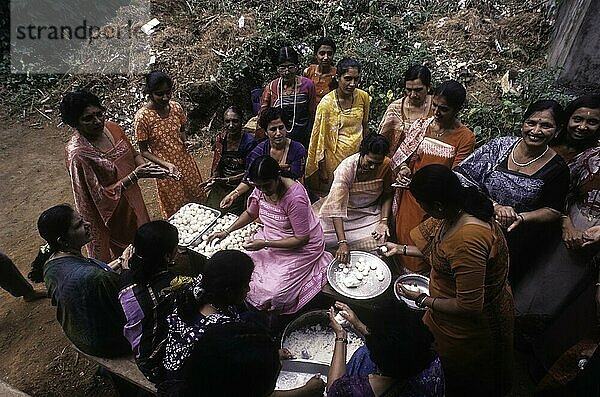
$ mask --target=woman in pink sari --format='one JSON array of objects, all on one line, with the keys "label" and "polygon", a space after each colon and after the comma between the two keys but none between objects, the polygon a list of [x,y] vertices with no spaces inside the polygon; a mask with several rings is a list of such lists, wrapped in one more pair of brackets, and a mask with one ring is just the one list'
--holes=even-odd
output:
[{"label": "woman in pink sari", "polygon": [[61,104],[61,117],[64,122],[75,129],[71,138],[66,147],[66,165],[70,175],[76,209],[85,221],[90,223],[90,241],[87,246],[88,256],[107,263],[119,256],[128,245],[132,243],[138,227],[150,220],[137,182],[139,178],[166,178],[167,172],[157,165],[146,163],[140,154],[134,149],[119,125],[104,119],[104,109],[101,105],[98,97],[88,92],[68,92],[63,98]]},{"label": "woman in pink sari", "polygon": [[244,247],[254,262],[255,268],[251,278],[247,301],[260,310],[266,310],[278,314],[290,314],[296,312],[310,301],[321,289],[327,281],[326,270],[333,257],[325,251],[323,232],[318,219],[312,210],[306,190],[299,182],[287,177],[273,158],[269,156],[260,156],[250,165],[248,176],[251,183],[255,188],[248,201],[247,210],[225,231],[216,233],[209,237],[209,241],[223,238],[233,231],[243,227],[256,219],[260,219],[264,226]]}]

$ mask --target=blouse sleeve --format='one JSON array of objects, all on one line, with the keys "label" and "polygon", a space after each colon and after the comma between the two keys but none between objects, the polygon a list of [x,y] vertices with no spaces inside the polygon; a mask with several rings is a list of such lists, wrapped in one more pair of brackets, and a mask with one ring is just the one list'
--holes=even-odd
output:
[{"label": "blouse sleeve", "polygon": [[288,156],[288,160],[287,162],[290,166],[290,170],[296,179],[299,179],[303,177],[305,172],[306,160],[307,153],[306,150],[302,144],[295,144],[295,141],[292,141],[293,149],[289,151]]},{"label": "blouse sleeve", "polygon": [[[290,221],[293,232],[295,236],[308,236],[310,233],[309,223],[306,219],[310,219],[310,212],[312,209],[307,194],[303,192],[296,193],[290,198],[287,210],[287,214]],[[299,186],[294,186],[294,188],[299,189]]]},{"label": "blouse sleeve", "polygon": [[249,169],[252,164],[256,158],[262,155],[264,151],[262,145],[259,144],[259,145],[254,148],[247,157],[246,160],[246,169],[242,180],[244,181],[248,181],[248,177]]},{"label": "blouse sleeve", "polygon": [[365,91],[363,91],[364,93],[364,100],[363,115],[363,119],[361,122],[370,120],[369,119],[370,105],[370,98],[369,94]]},{"label": "blouse sleeve", "polygon": [[466,310],[480,312],[483,308],[485,287],[486,267],[492,245],[492,237],[491,232],[487,231],[484,226],[478,225],[466,225],[456,232],[446,243],[454,248],[447,253],[451,269],[453,270],[456,286],[456,293],[457,305],[461,308]]},{"label": "blouse sleeve", "polygon": [[468,129],[465,126],[466,131],[464,132],[465,136],[460,142],[457,148],[457,152],[452,165],[452,168],[456,167],[460,163],[468,157],[473,152],[476,140],[474,134]]},{"label": "blouse sleeve", "polygon": [[182,126],[186,124],[188,120],[186,111],[185,111],[180,103],[176,103],[176,107],[180,121],[180,122]]},{"label": "blouse sleeve", "polygon": [[352,166],[356,162],[351,162],[351,156],[342,161],[334,172],[334,176],[331,188],[329,193],[324,200],[322,207],[321,205],[320,215],[321,217],[338,218],[347,218],[347,209],[349,201],[349,193],[353,183],[354,175],[351,170]]},{"label": "blouse sleeve", "polygon": [[258,189],[254,188],[249,198],[248,199],[247,207],[247,211],[250,215],[254,217],[258,217],[259,213],[259,197],[260,193]]},{"label": "blouse sleeve", "polygon": [[490,153],[492,149],[491,143],[487,143],[475,151],[461,162],[453,169],[463,185],[475,187],[480,191],[487,194],[487,189],[485,188],[484,181],[485,176],[489,170],[489,166],[492,166],[496,164],[489,164]]},{"label": "blouse sleeve", "polygon": [[393,192],[396,190],[392,186],[395,180],[394,173],[391,167],[391,160],[387,157],[386,157],[383,165],[384,169],[382,178],[383,180],[383,190],[384,194]]},{"label": "blouse sleeve", "polygon": [[143,109],[139,110],[134,117],[134,129],[137,142],[149,140],[150,136],[150,128],[149,123]]},{"label": "blouse sleeve", "polygon": [[368,377],[352,376],[345,375],[335,380],[327,392],[327,397],[339,397],[372,396],[373,392],[369,382]]},{"label": "blouse sleeve", "polygon": [[315,116],[317,104],[316,99],[316,95],[314,83],[311,79],[304,77],[306,79],[307,83],[307,88],[309,99],[309,107],[310,119],[313,120]]}]

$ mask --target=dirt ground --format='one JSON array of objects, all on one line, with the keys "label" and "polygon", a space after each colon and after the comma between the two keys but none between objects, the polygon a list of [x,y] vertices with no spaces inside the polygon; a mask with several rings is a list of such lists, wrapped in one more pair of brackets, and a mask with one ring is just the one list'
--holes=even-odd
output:
[{"label": "dirt ground", "polygon": [[[13,259],[22,273],[26,275],[42,241],[37,232],[36,225],[37,218],[44,209],[60,203],[73,203],[69,178],[64,163],[64,146],[70,135],[69,128],[48,125],[38,129],[30,127],[31,123],[27,122],[14,123],[4,120],[0,129],[0,237],[0,250]],[[110,383],[93,375],[97,367],[88,361],[73,350],[55,318],[55,310],[48,299],[27,303],[0,289],[0,379],[33,396],[116,396]],[[159,218],[153,182],[140,181],[147,206],[152,218]],[[196,155],[203,176],[208,174],[211,158],[206,154]]]},{"label": "dirt ground", "polygon": [[[68,176],[64,163],[64,146],[70,135],[69,128],[47,125],[39,129],[28,122],[13,123],[0,119],[0,212],[0,250],[12,258],[24,275],[28,272],[30,264],[42,242],[37,232],[36,225],[37,218],[44,209],[59,203],[74,203]],[[109,381],[94,376],[96,365],[88,361],[73,350],[55,318],[55,310],[48,299],[27,303],[0,290],[0,379],[33,396],[60,396],[115,397],[116,393]],[[530,396],[533,387],[526,374],[525,357],[517,356],[517,376],[513,396]],[[140,183],[151,218],[156,219],[159,215],[153,182],[142,179]],[[195,155],[204,178],[208,175],[212,157],[205,148]]]}]

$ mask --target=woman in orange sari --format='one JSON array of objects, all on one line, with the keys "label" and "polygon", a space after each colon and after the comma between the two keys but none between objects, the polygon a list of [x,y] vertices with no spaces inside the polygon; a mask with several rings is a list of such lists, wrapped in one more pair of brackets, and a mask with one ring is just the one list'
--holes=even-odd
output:
[{"label": "woman in orange sari", "polygon": [[[398,189],[394,206],[396,217],[396,234],[398,241],[413,243],[409,232],[422,221],[425,213],[407,188],[413,174],[423,167],[430,164],[439,164],[452,168],[457,165],[473,151],[475,143],[475,137],[471,130],[461,123],[457,116],[464,104],[466,97],[466,91],[458,81],[450,80],[442,83],[436,88],[432,102],[434,116],[430,118],[417,120],[408,130],[405,137],[392,157],[392,166],[397,175],[397,183]],[[400,257],[400,264],[405,268],[413,272],[425,273],[429,272],[429,266],[420,258]]]},{"label": "woman in orange sari", "polygon": [[90,239],[87,245],[88,256],[107,263],[119,256],[128,245],[132,243],[138,227],[150,220],[137,182],[139,178],[163,178],[167,176],[166,171],[154,164],[146,163],[142,156],[134,149],[119,125],[109,121],[105,121],[103,108],[98,97],[90,93],[81,91],[64,94],[60,107],[62,121],[75,129],[71,138],[65,147],[67,168],[70,175],[76,209],[85,221],[90,223]]}]

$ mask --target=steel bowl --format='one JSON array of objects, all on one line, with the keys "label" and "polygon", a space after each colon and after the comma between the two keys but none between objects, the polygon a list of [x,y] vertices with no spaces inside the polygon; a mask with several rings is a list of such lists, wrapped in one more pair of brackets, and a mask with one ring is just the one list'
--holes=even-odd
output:
[{"label": "steel bowl", "polygon": [[[329,322],[330,322],[328,310],[312,310],[301,315],[286,326],[281,337],[281,348],[288,348],[288,338],[293,332],[307,329],[315,325],[321,325],[326,333],[329,328],[330,330]],[[362,341],[358,345],[350,343],[348,346],[348,353],[346,359],[346,361],[350,360],[352,353],[357,349],[364,344],[364,338],[351,327],[346,329],[349,335],[351,334]],[[331,357],[326,362],[322,362],[315,360],[298,357],[299,361],[306,363],[311,363],[317,365],[325,365],[329,366],[333,352],[333,347],[331,351]],[[295,362],[294,360],[289,361],[292,369]]]},{"label": "steel bowl", "polygon": [[[343,272],[343,268],[339,266],[339,262],[335,259],[329,264],[327,275],[328,281],[332,288],[340,294],[353,299],[370,299],[378,296],[384,293],[390,285],[392,280],[391,271],[385,262],[377,256],[370,253],[359,251],[350,251],[350,263],[355,269],[361,257],[366,265],[370,268],[371,263],[377,265],[377,270],[373,270],[369,269],[369,274],[363,277],[361,284],[356,287],[347,287],[342,280],[348,275]],[[379,281],[376,276],[378,269],[382,272],[384,277],[383,281]]]},{"label": "steel bowl", "polygon": [[399,276],[394,283],[394,293],[397,299],[406,303],[411,309],[418,310],[426,310],[426,308],[422,308],[418,307],[414,301],[406,298],[399,293],[399,283],[405,284],[416,285],[420,289],[422,293],[426,293],[429,294],[429,278],[420,274],[410,273]]}]

